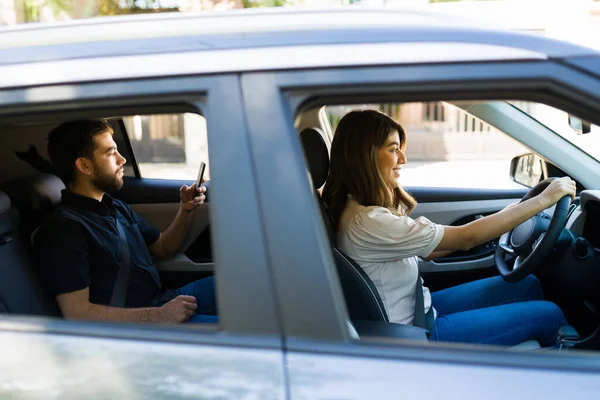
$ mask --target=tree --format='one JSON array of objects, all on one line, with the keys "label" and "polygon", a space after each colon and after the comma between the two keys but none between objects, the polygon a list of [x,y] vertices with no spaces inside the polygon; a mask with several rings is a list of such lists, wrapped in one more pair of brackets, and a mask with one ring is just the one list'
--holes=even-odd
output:
[{"label": "tree", "polygon": [[176,5],[168,7],[163,7],[161,4],[161,0],[99,0],[99,15],[111,15],[134,14],[145,13],[168,12],[175,12],[179,11],[179,7]]},{"label": "tree", "polygon": [[56,14],[62,11],[66,11],[70,10],[73,5],[73,0],[23,0],[24,20],[26,22],[35,22],[40,21],[40,17],[41,13],[44,8],[48,7]]}]

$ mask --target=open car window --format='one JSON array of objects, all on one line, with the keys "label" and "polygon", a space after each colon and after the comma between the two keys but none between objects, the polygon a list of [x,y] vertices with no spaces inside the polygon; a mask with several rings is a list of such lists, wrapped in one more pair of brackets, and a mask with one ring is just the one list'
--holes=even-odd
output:
[{"label": "open car window", "polygon": [[[191,113],[183,113],[181,114],[167,114],[126,116],[122,118],[123,125],[128,137],[139,171],[141,178],[180,180],[195,180],[197,175],[200,162],[205,162],[207,166],[204,176],[208,180],[210,176],[210,167],[208,161],[208,142],[206,120],[203,116]],[[134,177],[134,173],[131,168],[127,174]]]}]

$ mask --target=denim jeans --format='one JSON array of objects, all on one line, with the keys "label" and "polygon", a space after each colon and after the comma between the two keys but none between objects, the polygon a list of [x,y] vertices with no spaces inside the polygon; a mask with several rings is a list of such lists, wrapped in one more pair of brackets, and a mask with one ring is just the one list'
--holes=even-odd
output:
[{"label": "denim jeans", "polygon": [[431,339],[439,341],[491,344],[511,346],[532,339],[537,339],[543,347],[556,345],[558,327],[568,324],[560,308],[552,302],[544,301],[540,283],[535,276],[531,275],[517,283],[507,283],[500,276],[476,281],[432,293],[432,303],[438,313]]},{"label": "denim jeans", "polygon": [[178,295],[185,295],[194,296],[196,299],[198,308],[195,315],[185,322],[198,323],[218,323],[216,300],[215,294],[214,279],[213,277],[208,277],[190,283],[174,291]]}]

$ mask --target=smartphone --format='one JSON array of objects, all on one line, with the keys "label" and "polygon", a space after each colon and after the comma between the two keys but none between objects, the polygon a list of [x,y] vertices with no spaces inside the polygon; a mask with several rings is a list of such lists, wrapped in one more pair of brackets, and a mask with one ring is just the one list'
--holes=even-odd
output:
[{"label": "smartphone", "polygon": [[196,189],[198,189],[202,183],[203,178],[206,167],[206,164],[203,162],[201,162],[199,170],[198,177],[196,183]]}]

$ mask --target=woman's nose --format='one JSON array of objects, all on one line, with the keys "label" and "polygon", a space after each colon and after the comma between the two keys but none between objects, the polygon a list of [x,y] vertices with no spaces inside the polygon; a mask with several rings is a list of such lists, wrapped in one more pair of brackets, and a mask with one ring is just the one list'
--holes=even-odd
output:
[{"label": "woman's nose", "polygon": [[399,151],[398,154],[398,164],[405,164],[407,161],[407,159],[403,151]]}]

